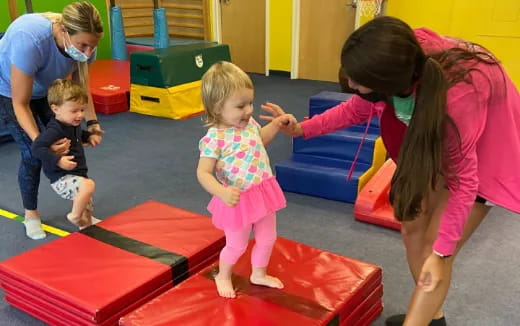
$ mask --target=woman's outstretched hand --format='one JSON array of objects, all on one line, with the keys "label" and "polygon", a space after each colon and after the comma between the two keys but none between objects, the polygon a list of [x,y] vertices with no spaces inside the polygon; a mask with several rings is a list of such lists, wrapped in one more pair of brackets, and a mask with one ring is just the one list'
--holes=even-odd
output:
[{"label": "woman's outstretched hand", "polygon": [[281,132],[289,136],[294,137],[298,137],[303,135],[303,131],[300,125],[292,114],[286,114],[282,108],[274,103],[267,102],[261,105],[261,107],[264,110],[272,115],[259,115],[260,119],[267,121],[274,121],[277,125]]}]

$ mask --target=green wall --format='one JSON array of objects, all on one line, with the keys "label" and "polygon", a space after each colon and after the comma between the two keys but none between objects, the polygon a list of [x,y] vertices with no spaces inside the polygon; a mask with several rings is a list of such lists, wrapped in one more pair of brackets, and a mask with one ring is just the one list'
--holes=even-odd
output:
[{"label": "green wall", "polygon": [[[105,0],[91,0],[90,2],[98,9],[103,20],[104,35],[99,44],[97,58],[104,59],[111,57],[109,28],[107,10],[106,4]],[[36,12],[44,12],[48,11],[55,12],[61,12],[64,6],[75,1],[67,0],[32,0],[33,10]],[[5,31],[7,28],[10,22],[8,7],[8,0],[0,1],[0,31]],[[22,0],[17,0],[18,13],[20,14],[25,12],[25,2]]]}]

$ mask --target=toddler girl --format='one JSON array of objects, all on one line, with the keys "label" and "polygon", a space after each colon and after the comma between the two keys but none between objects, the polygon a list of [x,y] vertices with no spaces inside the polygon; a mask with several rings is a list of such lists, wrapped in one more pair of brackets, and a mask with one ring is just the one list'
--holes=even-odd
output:
[{"label": "toddler girl", "polygon": [[210,128],[199,144],[200,158],[197,170],[197,178],[204,189],[214,196],[207,207],[212,214],[213,225],[224,231],[226,236],[226,245],[220,253],[219,271],[215,279],[219,296],[233,299],[236,295],[231,280],[233,266],[247,248],[250,232],[254,232],[255,240],[251,260],[252,266],[251,283],[276,288],[282,288],[283,284],[278,278],[268,275],[266,271],[272,249],[276,239],[276,211],[285,207],[285,199],[282,191],[271,171],[269,159],[264,146],[274,139],[281,125],[295,122],[294,116],[286,114],[279,116],[262,128],[252,116],[254,92],[252,82],[248,75],[235,65],[228,62],[217,62],[202,77],[202,98],[206,113],[206,125]]}]

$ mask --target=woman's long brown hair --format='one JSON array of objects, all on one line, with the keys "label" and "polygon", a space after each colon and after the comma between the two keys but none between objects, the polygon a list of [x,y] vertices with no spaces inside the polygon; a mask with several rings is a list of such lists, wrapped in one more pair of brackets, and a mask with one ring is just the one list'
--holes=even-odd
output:
[{"label": "woman's long brown hair", "polygon": [[447,113],[447,90],[456,83],[463,82],[471,83],[470,71],[476,70],[475,65],[480,62],[493,65],[498,64],[497,60],[483,48],[475,44],[466,42],[459,46],[426,55],[410,27],[401,20],[391,17],[379,17],[367,23],[354,32],[347,40],[342,50],[341,59],[342,66],[347,76],[357,83],[388,96],[402,95],[410,92],[413,86],[417,82],[415,107],[398,156],[397,169],[391,181],[390,200],[393,206],[395,215],[398,220],[414,220],[421,212],[421,202],[435,186],[440,176],[453,177],[450,173],[444,146],[446,132],[450,127],[460,143],[460,136],[454,122]]}]

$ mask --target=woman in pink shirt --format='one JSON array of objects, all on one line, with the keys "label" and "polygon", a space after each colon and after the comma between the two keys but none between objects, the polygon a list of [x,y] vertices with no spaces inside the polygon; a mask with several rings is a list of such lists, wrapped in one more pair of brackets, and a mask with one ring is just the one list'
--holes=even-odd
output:
[{"label": "woman in pink shirt", "polygon": [[[520,95],[497,59],[484,48],[458,39],[441,36],[427,29],[412,30],[406,23],[391,17],[379,17],[355,31],[347,40],[341,54],[342,69],[347,77],[349,87],[357,94],[347,101],[299,124],[291,123],[284,129],[289,135],[310,138],[363,122],[375,114],[380,116],[381,135],[390,156],[398,165],[392,181],[390,196],[396,218],[402,222],[402,236],[410,269],[417,285],[409,304],[407,314],[390,317],[386,325],[446,325],[442,305],[450,286],[453,262],[457,253],[486,216],[493,203],[520,214]],[[276,116],[284,112],[279,106],[269,103],[262,107]]]}]

